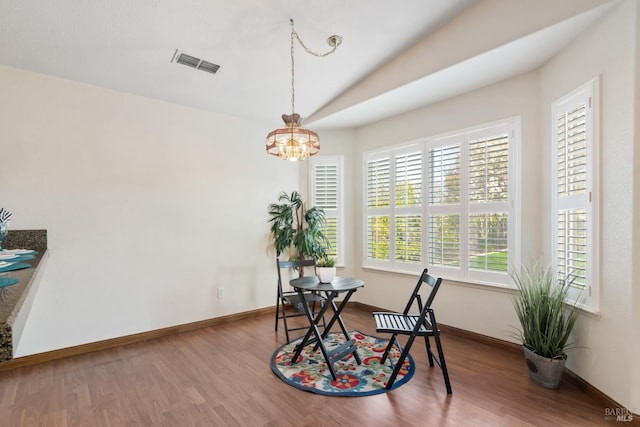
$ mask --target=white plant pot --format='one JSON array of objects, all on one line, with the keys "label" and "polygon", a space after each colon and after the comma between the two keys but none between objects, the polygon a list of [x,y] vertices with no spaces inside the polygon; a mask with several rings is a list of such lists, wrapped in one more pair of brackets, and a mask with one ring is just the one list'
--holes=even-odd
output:
[{"label": "white plant pot", "polygon": [[330,283],[335,278],[336,274],[336,267],[317,267],[316,269],[317,275],[321,283]]}]

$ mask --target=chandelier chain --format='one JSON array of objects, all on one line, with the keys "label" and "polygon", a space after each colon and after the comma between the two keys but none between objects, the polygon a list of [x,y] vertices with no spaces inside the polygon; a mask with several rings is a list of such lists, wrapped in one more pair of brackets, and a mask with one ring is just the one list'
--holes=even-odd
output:
[{"label": "chandelier chain", "polygon": [[294,20],[290,18],[291,32],[291,44],[290,48],[291,64],[291,110],[293,115],[295,112],[295,75],[294,52],[294,39],[297,40],[307,53],[317,57],[324,57],[333,53],[342,42],[342,37],[337,35],[332,35],[327,39],[327,43],[331,46],[330,50],[324,53],[319,53],[307,47],[302,40],[294,28]]},{"label": "chandelier chain", "polygon": [[291,114],[293,115],[295,112],[295,78],[294,55],[294,37],[295,31],[293,27],[293,19],[290,20],[291,26],[291,42],[290,47],[291,69]]}]

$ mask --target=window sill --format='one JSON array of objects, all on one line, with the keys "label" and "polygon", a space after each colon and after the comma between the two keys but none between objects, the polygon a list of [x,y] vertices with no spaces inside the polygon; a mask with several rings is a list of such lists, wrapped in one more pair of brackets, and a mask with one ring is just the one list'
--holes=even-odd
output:
[{"label": "window sill", "polygon": [[[462,281],[455,279],[449,279],[442,275],[444,281],[448,284],[493,292],[512,294],[516,293],[516,288],[512,286],[501,284],[488,282],[474,281]],[[420,272],[412,271],[393,270],[380,267],[368,266],[362,266],[361,268],[366,271],[385,273],[397,275],[415,277],[420,274]],[[577,308],[586,316],[600,321],[601,316],[601,312],[598,310],[588,306],[580,304]]]},{"label": "window sill", "polygon": [[598,310],[583,304],[578,304],[577,306],[581,313],[586,316],[592,318],[596,320],[600,320],[601,318],[601,312]]},{"label": "window sill", "polygon": [[[511,293],[516,289],[511,286],[503,284],[479,281],[462,281],[458,279],[450,279],[443,275],[440,276],[448,283],[460,286],[489,290]],[[367,266],[362,266],[361,269],[376,272],[380,272],[414,277],[422,272],[422,269],[414,271],[404,270],[392,270],[381,267]]]},{"label": "window sill", "polygon": [[406,270],[393,270],[381,267],[369,266],[361,266],[362,269],[367,271],[393,274],[405,276],[410,276],[415,277],[421,274],[422,269],[414,271]]}]

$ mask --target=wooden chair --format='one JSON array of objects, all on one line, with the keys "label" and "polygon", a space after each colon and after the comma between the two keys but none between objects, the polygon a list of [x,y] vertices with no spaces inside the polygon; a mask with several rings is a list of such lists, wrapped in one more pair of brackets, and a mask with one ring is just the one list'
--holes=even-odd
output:
[{"label": "wooden chair", "polygon": [[[434,360],[442,370],[447,393],[451,395],[452,391],[440,338],[440,332],[438,328],[434,311],[431,306],[442,281],[442,278],[435,278],[427,273],[427,269],[424,269],[406,306],[402,313],[382,312],[374,312],[373,315],[376,322],[376,332],[381,333],[391,333],[392,336],[380,362],[384,364],[394,344],[400,349],[401,355],[395,364],[389,359],[393,372],[386,385],[386,389],[391,389],[405,359],[409,352],[416,337],[424,337],[430,367],[434,367]],[[428,286],[429,294],[424,304],[420,295],[421,288],[424,283]],[[398,335],[408,335],[408,340],[403,349],[397,338]],[[434,338],[437,351],[437,355],[431,350],[430,337]],[[416,301],[419,313],[413,314],[409,313]]]},{"label": "wooden chair", "polygon": [[[287,344],[290,342],[289,332],[299,330],[308,330],[309,325],[306,321],[303,326],[295,327],[290,327],[288,323],[288,319],[297,317],[306,316],[302,302],[298,294],[294,290],[286,291],[283,289],[282,276],[282,269],[291,269],[289,268],[303,269],[306,267],[314,267],[314,274],[316,262],[314,259],[308,260],[282,261],[277,258],[278,285],[277,286],[277,299],[275,323],[275,331],[278,332],[278,325],[280,318],[283,321]],[[315,315],[321,308],[325,300],[323,296],[315,292],[307,292],[305,295],[306,302],[311,304],[311,312]],[[324,316],[323,317],[323,327],[326,326]],[[291,312],[291,308],[295,308],[295,312]],[[289,309],[289,313],[287,313],[287,305]]]}]

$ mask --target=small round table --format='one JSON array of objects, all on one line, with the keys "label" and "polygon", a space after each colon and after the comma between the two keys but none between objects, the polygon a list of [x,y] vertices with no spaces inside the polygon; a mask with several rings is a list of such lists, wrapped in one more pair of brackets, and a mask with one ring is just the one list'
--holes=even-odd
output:
[{"label": "small round table", "polygon": [[[297,360],[306,345],[315,343],[314,352],[319,347],[326,362],[333,379],[336,380],[336,374],[332,364],[349,354],[353,354],[358,364],[362,362],[357,352],[357,346],[350,336],[342,318],[341,313],[352,295],[357,289],[364,286],[364,282],[360,279],[345,277],[336,277],[329,283],[321,283],[315,275],[290,280],[290,285],[298,292],[310,326],[301,343],[296,346],[294,355],[292,359],[292,363]],[[331,328],[336,321],[337,321],[346,339],[346,342],[330,350],[327,349],[323,341],[327,336]],[[305,296],[304,291],[312,291],[324,293],[326,301],[314,320]],[[333,309],[333,315],[321,334],[318,326],[329,307]],[[335,304],[334,300],[340,293],[346,293],[339,306]],[[313,333],[314,338],[310,338]]]}]

